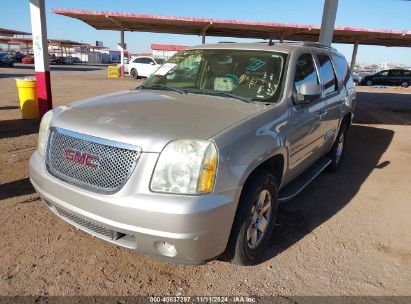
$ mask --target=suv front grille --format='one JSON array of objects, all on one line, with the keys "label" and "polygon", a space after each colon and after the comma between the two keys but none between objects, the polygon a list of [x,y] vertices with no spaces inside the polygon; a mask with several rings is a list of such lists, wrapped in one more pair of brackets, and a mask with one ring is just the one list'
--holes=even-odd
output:
[{"label": "suv front grille", "polygon": [[[46,158],[46,162],[47,170],[54,176],[63,181],[91,191],[108,194],[117,192],[125,184],[136,165],[142,150],[138,147],[107,140],[57,128],[51,128],[48,140]],[[88,161],[87,157],[91,157]]]}]

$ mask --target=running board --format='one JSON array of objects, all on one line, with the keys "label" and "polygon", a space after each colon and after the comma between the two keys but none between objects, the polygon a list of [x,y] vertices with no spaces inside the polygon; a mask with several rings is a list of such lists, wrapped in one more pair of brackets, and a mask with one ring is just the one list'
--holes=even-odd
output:
[{"label": "running board", "polygon": [[331,159],[324,157],[319,160],[312,165],[304,172],[293,181],[286,186],[280,190],[279,195],[278,202],[283,203],[292,199],[298,195],[303,189],[315,179],[318,175],[324,171],[331,162]]}]

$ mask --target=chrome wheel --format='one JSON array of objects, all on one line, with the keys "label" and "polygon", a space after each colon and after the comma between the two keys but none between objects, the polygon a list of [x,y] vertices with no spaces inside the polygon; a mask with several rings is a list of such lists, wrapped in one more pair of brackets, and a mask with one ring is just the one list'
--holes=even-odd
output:
[{"label": "chrome wheel", "polygon": [[369,80],[366,82],[367,86],[372,86],[373,84],[374,83],[370,80]]},{"label": "chrome wheel", "polygon": [[258,197],[251,210],[251,214],[249,220],[249,224],[246,235],[247,243],[250,249],[254,249],[257,248],[263,239],[271,218],[272,200],[272,196],[268,190],[263,190],[259,193]]},{"label": "chrome wheel", "polygon": [[344,145],[344,133],[342,132],[338,139],[338,142],[336,152],[336,157],[335,162],[338,164],[341,159],[343,153]]}]

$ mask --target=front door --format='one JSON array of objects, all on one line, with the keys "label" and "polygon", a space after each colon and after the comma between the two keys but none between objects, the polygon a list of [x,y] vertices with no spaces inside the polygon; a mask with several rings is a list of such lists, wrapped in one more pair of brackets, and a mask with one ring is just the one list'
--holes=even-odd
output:
[{"label": "front door", "polygon": [[[289,147],[289,174],[286,179],[290,180],[301,173],[320,157],[320,151],[323,144],[324,132],[323,123],[325,103],[325,99],[319,99],[304,105],[299,105],[293,104],[290,110],[290,118],[287,130],[286,140]],[[294,94],[298,93],[302,83],[313,83],[320,84],[316,65],[312,54],[304,53],[298,58],[295,72],[294,83]]]}]

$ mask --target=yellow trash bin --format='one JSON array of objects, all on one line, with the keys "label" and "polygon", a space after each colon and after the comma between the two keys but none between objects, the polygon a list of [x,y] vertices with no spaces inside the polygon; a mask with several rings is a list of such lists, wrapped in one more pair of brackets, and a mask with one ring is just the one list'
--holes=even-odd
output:
[{"label": "yellow trash bin", "polygon": [[16,79],[16,85],[17,85],[20,102],[20,105],[22,113],[22,119],[39,119],[39,114],[38,103],[36,91],[36,82],[35,78],[23,78],[21,79]]},{"label": "yellow trash bin", "polygon": [[120,77],[120,67],[114,66],[108,66],[108,77],[111,78],[116,78]]}]

